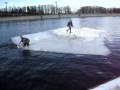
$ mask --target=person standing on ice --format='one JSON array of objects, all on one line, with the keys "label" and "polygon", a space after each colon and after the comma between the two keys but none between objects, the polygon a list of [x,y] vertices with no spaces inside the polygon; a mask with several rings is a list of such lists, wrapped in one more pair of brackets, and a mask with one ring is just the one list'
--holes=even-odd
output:
[{"label": "person standing on ice", "polygon": [[67,31],[67,33],[69,29],[71,34],[71,27],[73,27],[73,25],[72,20],[70,20],[67,25],[69,28]]},{"label": "person standing on ice", "polygon": [[30,40],[28,38],[21,36],[20,35],[21,40],[19,44],[22,43],[24,47],[25,46],[29,46],[29,44]]}]

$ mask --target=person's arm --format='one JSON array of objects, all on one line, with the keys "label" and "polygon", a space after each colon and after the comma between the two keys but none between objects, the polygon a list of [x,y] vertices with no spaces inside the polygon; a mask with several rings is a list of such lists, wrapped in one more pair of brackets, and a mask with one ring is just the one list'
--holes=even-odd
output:
[{"label": "person's arm", "polygon": [[20,44],[22,41],[19,42],[19,43]]},{"label": "person's arm", "polygon": [[23,41],[22,37],[21,40],[18,45],[20,45]]},{"label": "person's arm", "polygon": [[20,46],[21,42],[21,40],[18,45],[16,46]]},{"label": "person's arm", "polygon": [[69,21],[67,24],[67,28],[69,25]]}]

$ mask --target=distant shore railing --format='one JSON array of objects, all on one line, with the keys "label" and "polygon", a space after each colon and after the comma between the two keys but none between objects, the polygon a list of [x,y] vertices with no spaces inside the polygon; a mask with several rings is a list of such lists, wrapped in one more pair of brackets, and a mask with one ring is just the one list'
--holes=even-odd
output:
[{"label": "distant shore railing", "polygon": [[77,14],[56,14],[52,15],[37,15],[23,16],[19,16],[5,17],[0,17],[0,21],[9,21],[22,20],[32,20],[41,19],[39,20],[46,19],[59,18],[70,18],[79,17],[79,15]]},{"label": "distant shore railing", "polygon": [[31,16],[33,15],[29,16],[19,16],[5,17],[0,17],[0,22],[3,21],[9,21],[22,20],[35,20],[38,19],[36,20],[41,19],[39,20],[46,19],[59,18],[79,18],[92,17],[117,17],[115,16],[119,17],[120,15],[120,14],[57,14],[53,15],[35,15]]}]

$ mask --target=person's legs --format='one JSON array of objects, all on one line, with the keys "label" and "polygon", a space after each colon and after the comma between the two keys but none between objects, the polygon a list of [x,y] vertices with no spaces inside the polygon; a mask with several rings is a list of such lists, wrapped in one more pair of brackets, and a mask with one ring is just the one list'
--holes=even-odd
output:
[{"label": "person's legs", "polygon": [[25,43],[23,43],[23,46],[25,46]]},{"label": "person's legs", "polygon": [[70,34],[71,32],[71,27],[69,27],[70,29]]},{"label": "person's legs", "polygon": [[24,43],[23,46],[26,46],[27,44],[28,43]]},{"label": "person's legs", "polygon": [[70,29],[70,25],[69,28],[67,31],[67,33]]},{"label": "person's legs", "polygon": [[70,29],[67,29],[67,33],[69,30]]},{"label": "person's legs", "polygon": [[29,43],[27,43],[27,46],[29,46]]}]

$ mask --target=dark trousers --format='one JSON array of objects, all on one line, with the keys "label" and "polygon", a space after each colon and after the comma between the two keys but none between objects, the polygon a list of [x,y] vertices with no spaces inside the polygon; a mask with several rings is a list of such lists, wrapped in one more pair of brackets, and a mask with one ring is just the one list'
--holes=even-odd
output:
[{"label": "dark trousers", "polygon": [[70,34],[71,32],[71,26],[68,27],[70,28],[66,31],[70,30]]},{"label": "dark trousers", "polygon": [[29,46],[29,43],[23,43],[23,46]]}]

